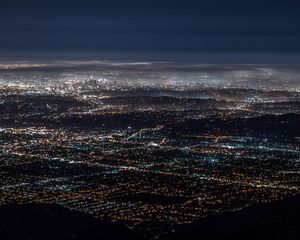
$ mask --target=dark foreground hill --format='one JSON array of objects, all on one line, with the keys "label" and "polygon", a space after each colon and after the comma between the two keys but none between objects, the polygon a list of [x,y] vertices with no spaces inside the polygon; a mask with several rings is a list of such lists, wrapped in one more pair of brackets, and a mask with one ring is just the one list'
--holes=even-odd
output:
[{"label": "dark foreground hill", "polygon": [[[72,211],[56,205],[30,204],[32,205],[17,205],[7,206],[0,208],[0,239],[3,240],[105,240],[115,240],[119,239],[126,240],[135,240],[142,239],[122,224],[110,223],[102,221],[79,212]],[[179,229],[170,239],[175,240],[280,240],[300,240],[300,196],[265,204],[255,205],[236,212],[222,214],[208,217],[190,224],[180,226]]]},{"label": "dark foreground hill", "polygon": [[265,204],[261,204],[252,206],[236,212],[220,214],[222,215],[211,216],[190,224],[181,226],[181,229],[176,234],[173,239],[176,240],[300,240],[300,196],[298,196],[293,198]]},{"label": "dark foreground hill", "polygon": [[130,230],[123,225],[119,224],[104,222],[79,212],[72,211],[56,205],[47,205],[36,204],[32,205],[7,206],[0,209],[0,239],[3,240],[97,240],[115,240],[119,239],[128,240],[126,239],[135,240],[140,239]]}]

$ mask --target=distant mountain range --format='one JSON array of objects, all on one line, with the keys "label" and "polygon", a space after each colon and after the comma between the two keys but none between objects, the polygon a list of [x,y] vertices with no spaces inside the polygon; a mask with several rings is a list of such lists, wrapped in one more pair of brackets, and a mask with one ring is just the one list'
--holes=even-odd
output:
[{"label": "distant mountain range", "polygon": [[[57,205],[41,204],[30,204],[26,205],[15,205],[5,206],[0,209],[0,240],[41,240],[115,240],[120,239],[141,240],[142,238],[137,235],[122,224],[102,221],[82,213],[69,210]],[[180,226],[178,231],[171,236],[171,240],[280,240],[296,240],[300,239],[300,195],[292,198],[264,204],[254,205],[239,211],[210,216],[190,224]]]}]

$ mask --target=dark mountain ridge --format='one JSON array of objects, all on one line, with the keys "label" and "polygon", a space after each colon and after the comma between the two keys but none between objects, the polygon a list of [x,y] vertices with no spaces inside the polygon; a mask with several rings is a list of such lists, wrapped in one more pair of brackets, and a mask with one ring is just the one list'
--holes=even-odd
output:
[{"label": "dark mountain ridge", "polygon": [[[120,239],[141,240],[142,238],[123,225],[118,223],[111,223],[102,221],[82,213],[66,209],[60,206],[51,204],[27,204],[23,205],[12,205],[0,207],[0,240],[7,240],[28,239],[35,240],[75,240],[113,240]],[[207,217],[189,224],[179,226],[177,231],[172,235],[170,239],[175,240],[274,240],[295,240],[300,239],[300,195],[297,196],[264,204],[257,204],[238,211],[221,214]]]},{"label": "dark mountain ridge", "polygon": [[300,196],[298,196],[283,200],[275,201],[270,203],[254,205],[239,211],[226,213],[208,217],[190,224],[180,226],[180,230],[176,234],[173,239],[176,240],[296,240],[300,239]]},{"label": "dark mountain ridge", "polygon": [[124,239],[137,240],[141,239],[133,232],[123,225],[118,223],[111,223],[102,221],[82,213],[66,209],[58,205],[46,204],[26,204],[24,205],[15,205],[5,206],[0,209],[0,239],[3,240],[26,240],[97,240],[111,240]]}]

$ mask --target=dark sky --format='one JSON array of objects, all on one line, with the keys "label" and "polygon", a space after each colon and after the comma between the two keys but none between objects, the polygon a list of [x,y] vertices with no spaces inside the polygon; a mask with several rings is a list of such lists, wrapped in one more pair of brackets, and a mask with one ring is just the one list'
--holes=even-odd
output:
[{"label": "dark sky", "polygon": [[257,61],[262,56],[269,56],[266,61],[274,56],[278,58],[298,60],[300,53],[300,1],[294,0],[182,0],[113,0],[107,1],[97,0],[0,0],[0,58],[19,56],[40,56],[60,54],[77,56],[84,55],[93,57],[98,56],[114,56],[118,58],[142,56],[148,57],[167,58],[171,56],[179,59],[183,56],[188,59],[196,59],[200,56],[208,56],[213,61],[213,57],[224,56],[232,59],[237,56],[248,56],[249,61]]}]

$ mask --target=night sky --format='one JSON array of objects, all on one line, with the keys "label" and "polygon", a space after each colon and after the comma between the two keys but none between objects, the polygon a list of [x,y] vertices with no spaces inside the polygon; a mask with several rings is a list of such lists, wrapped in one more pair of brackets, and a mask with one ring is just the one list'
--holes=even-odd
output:
[{"label": "night sky", "polygon": [[291,0],[184,0],[180,1],[172,0],[112,0],[108,1],[84,0],[80,1],[72,0],[0,0],[0,58],[29,57],[58,57],[62,56],[99,58],[103,57],[120,58],[143,58],[210,61],[216,61],[273,62],[298,62],[300,53],[300,2]]}]

